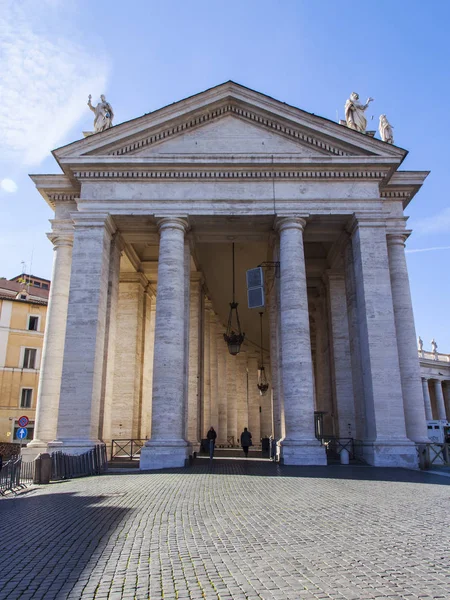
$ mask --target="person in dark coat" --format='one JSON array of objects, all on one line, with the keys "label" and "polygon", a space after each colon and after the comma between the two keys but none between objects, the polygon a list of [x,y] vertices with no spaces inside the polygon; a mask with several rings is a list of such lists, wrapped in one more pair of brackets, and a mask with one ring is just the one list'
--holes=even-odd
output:
[{"label": "person in dark coat", "polygon": [[209,445],[210,459],[212,460],[214,455],[215,443],[215,442],[217,435],[213,427],[214,426],[211,426],[207,434],[207,438],[209,441]]},{"label": "person in dark coat", "polygon": [[241,440],[241,445],[243,449],[246,459],[248,456],[249,446],[253,445],[252,444],[252,434],[248,431],[249,430],[245,427],[243,432],[242,432],[240,440]]}]

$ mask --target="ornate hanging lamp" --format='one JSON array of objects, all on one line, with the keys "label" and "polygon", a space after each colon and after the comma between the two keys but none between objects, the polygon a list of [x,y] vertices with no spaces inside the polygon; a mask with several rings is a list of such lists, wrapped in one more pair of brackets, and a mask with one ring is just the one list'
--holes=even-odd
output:
[{"label": "ornate hanging lamp", "polygon": [[[238,312],[238,304],[235,300],[235,256],[234,241],[232,247],[232,271],[233,293],[233,299],[230,304],[230,309],[226,333],[224,335],[224,339],[227,344],[229,353],[232,355],[236,355],[240,352],[240,348],[245,338],[245,334],[241,330]],[[237,326],[237,330],[236,332],[233,326],[233,312],[235,312],[235,319]]]},{"label": "ornate hanging lamp", "polygon": [[262,322],[263,312],[259,312],[260,318],[260,363],[258,375],[258,382],[257,386],[261,395],[265,395],[268,390],[269,386],[266,375],[264,366],[263,357],[263,343],[262,326]]}]

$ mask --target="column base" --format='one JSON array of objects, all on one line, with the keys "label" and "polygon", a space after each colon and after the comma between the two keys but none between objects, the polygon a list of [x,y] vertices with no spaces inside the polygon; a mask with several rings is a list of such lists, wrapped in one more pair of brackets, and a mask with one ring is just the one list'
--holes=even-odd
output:
[{"label": "column base", "polygon": [[327,460],[325,448],[316,439],[300,441],[290,440],[285,440],[279,441],[279,450],[280,462],[285,465],[294,465],[305,466],[309,465],[322,466],[327,466]]},{"label": "column base", "polygon": [[188,442],[187,449],[187,453],[189,457],[193,457],[194,453],[197,455],[199,454],[201,447],[201,446],[200,442],[196,441],[191,441],[193,442]]},{"label": "column base", "polygon": [[69,455],[80,455],[93,449],[96,445],[103,444],[100,440],[96,440],[73,438],[69,438],[65,439],[58,439],[48,443],[48,452],[50,453],[59,451]]},{"label": "column base", "polygon": [[369,465],[380,467],[396,467],[412,469],[419,469],[419,459],[415,444],[409,441],[401,441],[386,441],[362,442],[360,446],[361,456]]},{"label": "column base", "polygon": [[26,447],[21,449],[21,456],[24,462],[32,462],[39,454],[44,453],[49,453],[48,447],[48,443],[44,441],[38,440],[32,440]]},{"label": "column base", "polygon": [[160,469],[185,467],[189,457],[188,453],[189,449],[186,442],[154,441],[149,440],[142,449],[140,455],[140,470],[155,470]]}]

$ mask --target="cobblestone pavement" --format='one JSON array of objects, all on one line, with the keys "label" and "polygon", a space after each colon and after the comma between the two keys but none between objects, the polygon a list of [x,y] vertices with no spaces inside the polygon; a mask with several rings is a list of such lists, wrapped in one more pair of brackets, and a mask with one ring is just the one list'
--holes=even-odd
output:
[{"label": "cobblestone pavement", "polygon": [[450,598],[450,479],[417,472],[359,467],[280,467],[269,462],[218,459],[212,463],[199,459],[190,469],[138,474],[107,475],[52,484],[13,498],[0,500],[0,599],[176,599],[281,599],[305,599],[365,600],[376,598],[407,599]]}]

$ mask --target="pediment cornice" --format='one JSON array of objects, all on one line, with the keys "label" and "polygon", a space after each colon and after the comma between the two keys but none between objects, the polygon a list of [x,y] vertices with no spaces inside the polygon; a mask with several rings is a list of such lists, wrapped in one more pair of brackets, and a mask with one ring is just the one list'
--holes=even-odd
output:
[{"label": "pediment cornice", "polygon": [[128,122],[117,125],[108,130],[91,136],[54,151],[54,155],[61,165],[71,158],[85,156],[97,157],[112,156],[128,158],[148,148],[164,144],[164,141],[197,129],[213,121],[230,115],[293,141],[301,147],[306,147],[319,156],[345,157],[358,156],[380,156],[389,157],[399,164],[407,154],[405,150],[385,143],[318,116],[311,114],[239,85],[230,82],[221,85]]}]

